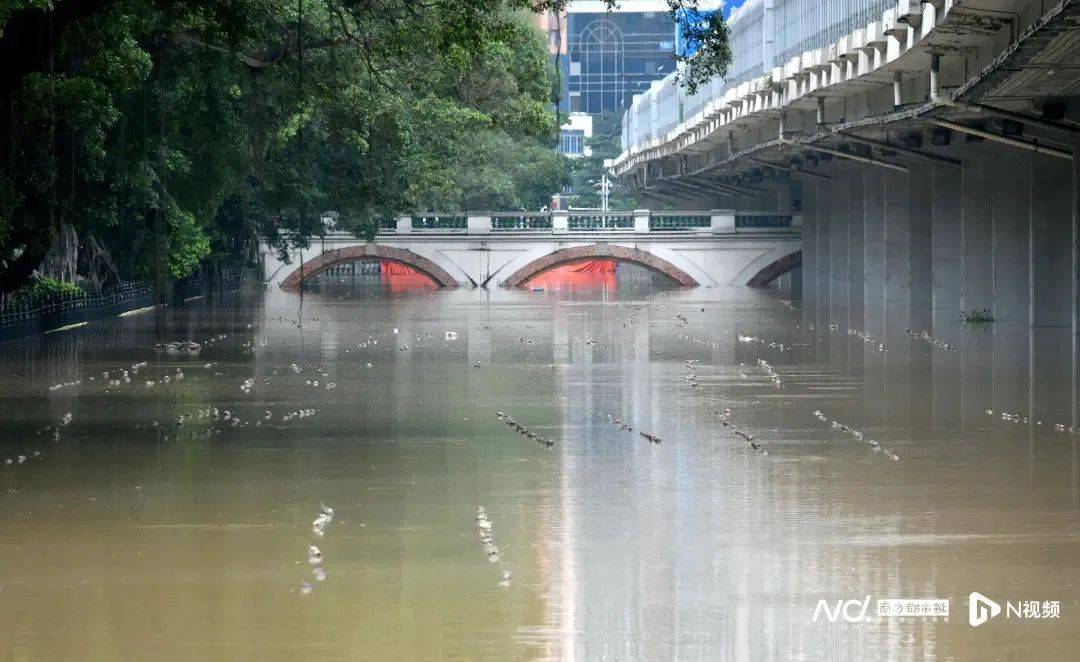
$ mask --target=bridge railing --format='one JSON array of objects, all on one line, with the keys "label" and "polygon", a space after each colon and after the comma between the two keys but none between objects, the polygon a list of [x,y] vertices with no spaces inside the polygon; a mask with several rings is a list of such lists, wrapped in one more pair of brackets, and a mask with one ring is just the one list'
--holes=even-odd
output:
[{"label": "bridge railing", "polygon": [[712,215],[708,212],[663,212],[650,215],[649,226],[650,231],[710,231],[712,227]]},{"label": "bridge railing", "polygon": [[620,213],[571,213],[567,216],[567,227],[569,231],[604,231],[619,230],[634,231],[634,214],[630,212]]},{"label": "bridge railing", "polygon": [[798,215],[792,214],[783,214],[767,212],[741,212],[736,214],[735,219],[735,226],[737,229],[742,228],[792,228]]},{"label": "bridge railing", "polygon": [[425,230],[450,231],[466,231],[468,228],[468,218],[467,214],[461,213],[442,213],[428,212],[430,213],[416,214],[411,216],[411,227],[412,231]]},{"label": "bridge railing", "polygon": [[483,235],[492,234],[575,234],[594,233],[617,234],[666,233],[677,234],[720,234],[740,232],[792,232],[801,229],[801,217],[795,213],[756,212],[725,210],[693,211],[664,211],[636,210],[632,212],[593,212],[556,210],[540,212],[519,212],[421,213],[380,221],[379,234],[395,234],[414,233]]},{"label": "bridge railing", "polygon": [[490,228],[492,232],[529,232],[533,231],[550,232],[552,228],[552,217],[550,212],[513,212],[509,213],[490,213]]}]

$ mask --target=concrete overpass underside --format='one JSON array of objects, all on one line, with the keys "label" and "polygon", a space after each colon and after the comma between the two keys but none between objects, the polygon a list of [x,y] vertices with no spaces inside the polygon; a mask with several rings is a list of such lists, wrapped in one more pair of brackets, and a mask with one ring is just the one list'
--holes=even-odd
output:
[{"label": "concrete overpass underside", "polygon": [[878,46],[864,46],[855,57],[854,74],[822,73],[816,84],[809,77],[815,68],[797,70],[776,89],[688,120],[677,131],[622,154],[611,169],[644,193],[688,205],[799,209],[803,216],[802,278],[806,309],[820,321],[843,317],[850,328],[863,328],[871,312],[900,307],[892,322],[909,328],[932,329],[936,321],[956,320],[963,311],[990,310],[996,320],[1044,328],[1071,329],[1080,333],[1080,84],[1080,2],[951,2],[899,3],[924,12],[897,33],[906,45],[871,67],[858,58],[877,52]]}]

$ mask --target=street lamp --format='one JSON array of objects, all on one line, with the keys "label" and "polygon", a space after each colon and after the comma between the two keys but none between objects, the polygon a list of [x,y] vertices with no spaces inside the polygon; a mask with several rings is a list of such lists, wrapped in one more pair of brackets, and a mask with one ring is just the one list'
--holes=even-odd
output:
[{"label": "street lamp", "polygon": [[599,182],[593,182],[593,188],[598,190],[600,192],[602,205],[602,212],[606,214],[609,210],[609,198],[611,186],[611,182],[605,173]]}]

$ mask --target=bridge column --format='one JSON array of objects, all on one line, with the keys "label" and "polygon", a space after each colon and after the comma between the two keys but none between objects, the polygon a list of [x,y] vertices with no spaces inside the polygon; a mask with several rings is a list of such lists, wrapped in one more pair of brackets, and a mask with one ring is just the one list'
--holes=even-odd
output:
[{"label": "bridge column", "polygon": [[1031,160],[1027,152],[1019,149],[1007,154],[1009,166],[992,168],[994,193],[993,210],[993,287],[995,320],[1027,323],[1029,318],[1030,255]]},{"label": "bridge column", "polygon": [[648,233],[650,229],[650,211],[646,209],[640,209],[638,210],[634,210],[634,232],[639,234],[642,233]]},{"label": "bridge column", "polygon": [[803,246],[802,289],[803,313],[803,325],[816,321],[816,310],[818,295],[817,271],[819,258],[816,244],[817,240],[818,224],[817,217],[816,184],[812,182],[804,187],[803,198],[802,230]]},{"label": "bridge column", "polygon": [[[955,344],[960,339],[952,333],[960,314],[961,302],[961,207],[963,172],[961,168],[951,166],[935,165],[933,172],[931,212],[933,218],[931,248],[933,265],[932,282],[933,334]],[[941,335],[947,330],[951,332],[948,336]]]},{"label": "bridge column", "polygon": [[816,238],[817,266],[816,281],[818,294],[816,319],[819,326],[826,326],[831,318],[830,311],[831,298],[830,293],[831,274],[830,252],[830,234],[832,229],[830,221],[829,186],[827,182],[813,184],[816,213]]},{"label": "bridge column", "polygon": [[492,229],[492,220],[491,216],[483,215],[469,215],[467,218],[467,233],[471,235],[478,234],[490,234]]},{"label": "bridge column", "polygon": [[[1075,424],[1073,410],[1065,408],[1061,393],[1073,393],[1073,407],[1079,394],[1073,392],[1072,380],[1078,367],[1073,351],[1075,302],[1071,283],[1075,281],[1073,244],[1074,234],[1072,205],[1078,193],[1071,184],[1072,170],[1080,165],[1049,156],[1036,154],[1032,156],[1030,273],[1031,281],[1031,347],[1032,415],[1040,416],[1046,425],[1059,422]],[[1071,371],[1064,368],[1068,365],[1073,366]]]},{"label": "bridge column", "polygon": [[735,232],[735,210],[723,210],[715,209],[710,211],[711,217],[710,225],[712,233],[716,234],[729,233]]},{"label": "bridge column", "polygon": [[864,328],[865,294],[866,271],[865,266],[865,240],[866,230],[864,206],[865,201],[864,188],[864,178],[862,168],[852,171],[848,179],[849,192],[848,203],[848,284],[849,288],[848,297],[850,313],[848,322],[852,328]]},{"label": "bridge column", "polygon": [[568,223],[569,213],[564,210],[556,210],[551,212],[552,228],[553,234],[566,234],[569,232]]},{"label": "bridge column", "polygon": [[884,230],[885,208],[885,175],[882,169],[874,167],[863,170],[863,189],[865,198],[863,207],[864,223],[864,270],[865,274],[864,293],[864,323],[866,331],[881,336],[884,328],[885,275],[885,239]]},{"label": "bridge column", "polygon": [[849,308],[849,271],[848,267],[849,245],[849,217],[848,201],[850,194],[849,179],[857,169],[842,165],[836,169],[828,186],[829,195],[824,207],[829,215],[830,235],[830,299],[834,313],[831,319],[847,327]]},{"label": "bridge column", "polygon": [[1000,166],[992,154],[980,152],[973,158],[967,159],[963,169],[961,215],[961,309],[967,312],[993,308],[993,236],[991,223],[994,179],[993,169]]},{"label": "bridge column", "polygon": [[932,231],[934,220],[932,212],[933,176],[932,167],[923,167],[912,163],[908,176],[910,205],[909,210],[909,280],[910,316],[909,323],[914,331],[931,327],[933,257],[932,250]]}]

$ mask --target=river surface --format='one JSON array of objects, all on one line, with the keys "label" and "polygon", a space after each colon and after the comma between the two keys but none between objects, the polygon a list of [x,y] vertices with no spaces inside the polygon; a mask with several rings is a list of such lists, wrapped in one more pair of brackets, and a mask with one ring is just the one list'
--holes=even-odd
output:
[{"label": "river surface", "polygon": [[[497,291],[332,283],[305,295],[262,289],[168,311],[160,334],[153,312],[0,345],[0,458],[13,461],[0,467],[0,660],[1075,660],[1080,646],[1080,483],[1076,435],[1053,428],[1073,424],[1068,332],[940,324],[939,343],[907,334],[907,311],[808,312],[771,291],[665,288],[648,278],[605,278],[567,290]],[[949,599],[950,617],[879,617],[877,599]],[[871,608],[853,623],[814,613],[819,600],[865,600]],[[977,628],[969,624],[968,597],[974,590],[1001,604],[1003,612]],[[1037,601],[1044,616],[1056,601],[1059,618],[1007,615],[1006,602]],[[157,339],[203,342],[198,356],[155,352]],[[484,507],[497,555],[480,540],[477,506]],[[510,428],[498,412],[555,444],[549,447]],[[312,527],[324,504],[335,511],[321,538]]]}]

